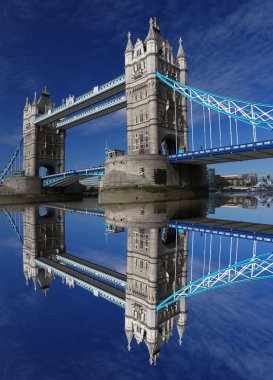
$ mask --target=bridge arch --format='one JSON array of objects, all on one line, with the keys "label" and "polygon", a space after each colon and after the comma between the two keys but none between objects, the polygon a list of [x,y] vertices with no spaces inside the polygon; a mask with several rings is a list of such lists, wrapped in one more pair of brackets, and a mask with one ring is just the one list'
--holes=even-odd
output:
[{"label": "bridge arch", "polygon": [[[163,246],[170,248],[174,248],[176,243],[176,229],[174,228],[161,228],[159,231],[162,244],[163,244]],[[179,240],[179,235],[178,238]]]},{"label": "bridge arch", "polygon": [[171,134],[167,134],[162,138],[161,143],[160,150],[160,154],[165,155],[169,155],[176,154],[176,139],[175,135]]},{"label": "bridge arch", "polygon": [[39,164],[39,176],[42,177],[48,175],[52,175],[56,173],[56,169],[53,165],[45,164]]}]

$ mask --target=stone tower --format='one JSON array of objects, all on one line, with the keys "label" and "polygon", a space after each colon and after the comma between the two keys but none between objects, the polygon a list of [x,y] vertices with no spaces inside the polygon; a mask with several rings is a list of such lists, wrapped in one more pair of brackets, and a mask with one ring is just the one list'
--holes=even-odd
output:
[{"label": "stone tower", "polygon": [[164,230],[157,228],[130,228],[128,232],[127,255],[127,277],[126,298],[125,321],[125,330],[128,341],[128,349],[131,350],[131,343],[133,336],[138,344],[144,342],[148,348],[150,364],[155,364],[160,352],[162,346],[164,342],[168,342],[172,335],[174,325],[176,325],[178,330],[179,342],[181,344],[186,322],[187,311],[186,310],[186,299],[173,304],[166,309],[156,312],[156,308],[157,304],[169,296],[175,291],[186,285],[187,275],[188,237],[183,234],[179,235],[175,230]]},{"label": "stone tower", "polygon": [[45,88],[37,102],[36,93],[32,104],[29,103],[27,99],[23,115],[23,128],[24,150],[23,164],[26,176],[39,176],[39,169],[42,167],[46,168],[48,174],[53,174],[63,172],[65,163],[65,130],[59,130],[55,128],[55,124],[54,122],[44,126],[38,126],[34,123],[37,116],[51,111],[53,107],[53,103],[47,90]]},{"label": "stone tower", "polygon": [[40,215],[38,206],[26,206],[23,215],[23,229],[24,233],[23,256],[23,270],[27,283],[32,278],[35,289],[38,283],[45,294],[46,294],[53,279],[53,276],[48,274],[45,270],[37,267],[35,263],[35,259],[42,256],[45,257],[51,257],[59,253],[65,253],[65,236],[64,215],[64,211],[49,209],[45,215]]},{"label": "stone tower", "polygon": [[176,57],[173,56],[173,50],[169,42],[163,38],[156,20],[151,19],[148,33],[144,41],[138,39],[133,46],[129,32],[125,55],[125,84],[127,104],[127,133],[128,155],[117,156],[108,158],[105,162],[105,174],[99,184],[99,202],[107,204],[116,202],[147,201],[159,200],[190,199],[207,196],[207,173],[205,165],[192,165],[188,163],[170,163],[168,155],[177,153],[179,148],[185,151],[188,147],[187,99],[174,91],[157,78],[157,71],[182,83],[186,83],[187,77],[187,62],[181,39]]},{"label": "stone tower", "polygon": [[128,41],[125,53],[125,66],[126,86],[127,108],[127,129],[128,155],[149,154],[158,154],[162,153],[162,142],[165,141],[167,145],[167,152],[164,154],[172,154],[176,152],[176,146],[187,147],[188,143],[187,109],[186,98],[176,94],[176,108],[175,105],[174,91],[156,77],[156,71],[157,71],[182,83],[186,83],[187,75],[187,67],[186,58],[180,38],[178,53],[175,59],[173,55],[173,49],[169,42],[163,39],[158,25],[156,19],[150,19],[150,27],[146,38],[144,42],[138,38],[134,46],[132,43],[130,32],[128,35]]}]

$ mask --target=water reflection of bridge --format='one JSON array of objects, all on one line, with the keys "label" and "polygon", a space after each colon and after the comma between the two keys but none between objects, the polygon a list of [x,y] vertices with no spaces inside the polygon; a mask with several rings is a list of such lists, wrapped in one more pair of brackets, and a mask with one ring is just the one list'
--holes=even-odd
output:
[{"label": "water reflection of bridge", "polygon": [[[138,205],[125,210],[118,207],[104,210],[96,208],[82,208],[78,210],[71,207],[61,206],[42,210],[35,206],[24,207],[21,229],[18,225],[18,214],[5,210],[8,219],[18,235],[22,230],[24,272],[27,282],[32,279],[36,288],[38,283],[46,294],[53,280],[57,276],[70,287],[79,286],[104,299],[112,302],[125,309],[125,330],[130,350],[133,337],[138,343],[144,342],[148,349],[151,363],[155,363],[163,344],[172,337],[174,326],[176,326],[181,344],[187,318],[187,297],[218,286],[223,279],[220,274],[225,272],[225,286],[234,283],[234,262],[239,263],[240,250],[237,243],[243,239],[249,245],[247,250],[243,249],[248,255],[248,262],[240,266],[241,274],[245,275],[248,269],[248,278],[250,281],[249,269],[253,268],[254,279],[258,266],[261,270],[261,278],[271,275],[272,261],[270,255],[261,259],[257,253],[257,242],[273,242],[273,226],[203,218],[206,210],[200,206],[197,211],[190,207],[182,213],[176,210],[171,211],[166,205]],[[128,226],[127,239],[127,275],[67,253],[65,242],[65,211],[84,213],[88,215],[104,216],[110,226]],[[190,219],[181,219],[184,214]],[[198,253],[202,260],[198,259]]]}]

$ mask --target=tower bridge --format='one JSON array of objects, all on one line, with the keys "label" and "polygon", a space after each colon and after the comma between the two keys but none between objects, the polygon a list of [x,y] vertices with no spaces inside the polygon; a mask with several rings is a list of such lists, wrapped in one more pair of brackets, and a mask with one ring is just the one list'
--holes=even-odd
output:
[{"label": "tower bridge", "polygon": [[[43,90],[38,100],[35,94],[32,104],[27,100],[23,114],[23,156],[21,147],[17,148],[14,154],[0,176],[0,183],[7,189],[21,195],[39,191],[44,195],[52,187],[68,187],[82,177],[78,169],[74,176],[65,170],[65,158],[66,130],[125,107],[127,112],[127,155],[111,157],[99,166],[105,168],[96,174],[100,176],[99,197],[101,202],[118,201],[112,197],[112,190],[120,190],[119,200],[131,196],[133,200],[139,199],[139,192],[145,187],[147,197],[155,194],[147,190],[152,187],[157,189],[157,199],[186,197],[191,198],[207,195],[207,176],[206,165],[211,164],[267,158],[273,158],[273,142],[271,133],[273,128],[273,105],[250,102],[215,94],[189,86],[187,82],[187,58],[180,38],[177,53],[174,57],[172,45],[163,36],[156,20],[150,19],[148,34],[144,40],[137,38],[134,45],[129,32],[125,55],[125,73],[118,77],[102,85],[97,85],[90,91],[75,98],[70,95],[62,105],[55,107],[47,89]],[[10,177],[16,163],[25,174],[16,178]],[[47,170],[47,175],[41,179],[41,166]],[[87,174],[93,176],[91,169]]]}]

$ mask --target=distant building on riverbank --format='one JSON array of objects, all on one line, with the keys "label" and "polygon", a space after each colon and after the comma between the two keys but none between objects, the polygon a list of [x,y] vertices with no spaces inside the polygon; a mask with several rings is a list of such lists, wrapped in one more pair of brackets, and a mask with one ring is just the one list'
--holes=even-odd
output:
[{"label": "distant building on riverbank", "polygon": [[248,188],[256,185],[258,181],[256,173],[246,173],[248,174],[236,175],[216,175],[215,178],[215,185],[217,189],[226,188]]}]

